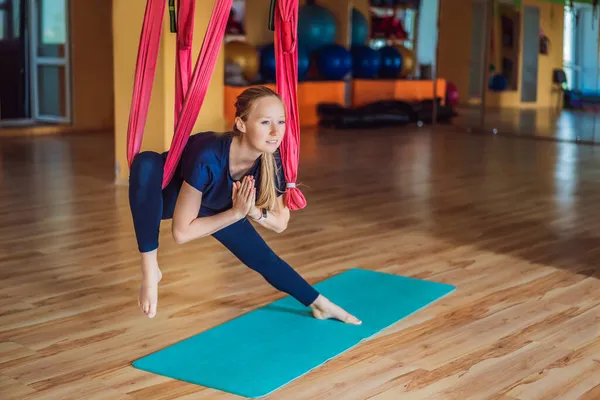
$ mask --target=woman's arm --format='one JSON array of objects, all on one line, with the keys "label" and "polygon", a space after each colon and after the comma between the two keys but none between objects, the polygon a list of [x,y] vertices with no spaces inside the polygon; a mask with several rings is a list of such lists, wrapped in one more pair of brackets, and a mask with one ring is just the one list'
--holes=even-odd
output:
[{"label": "woman's arm", "polygon": [[216,215],[198,218],[202,197],[202,193],[186,182],[184,182],[179,194],[174,212],[172,228],[172,233],[175,240],[179,245],[201,237],[208,236],[230,225],[239,221],[245,217],[255,200],[254,181],[246,180],[239,190],[239,195],[234,203],[232,208]]},{"label": "woman's arm", "polygon": [[283,200],[284,196],[278,196],[278,210],[273,212],[269,211],[267,213],[267,218],[258,221],[263,213],[254,204],[248,216],[257,223],[266,228],[278,233],[281,233],[286,230],[290,217],[290,209],[285,205]]}]

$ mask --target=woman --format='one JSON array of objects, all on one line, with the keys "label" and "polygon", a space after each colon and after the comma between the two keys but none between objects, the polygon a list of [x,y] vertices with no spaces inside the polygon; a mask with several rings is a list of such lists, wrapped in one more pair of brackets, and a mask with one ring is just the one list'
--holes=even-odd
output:
[{"label": "woman", "polygon": [[285,187],[278,150],[285,131],[285,107],[276,93],[265,87],[254,87],[244,91],[236,100],[236,114],[233,132],[225,134],[206,132],[190,136],[174,177],[166,188],[162,190],[162,179],[166,153],[144,152],[137,155],[131,167],[129,198],[139,250],[142,255],[142,280],[138,299],[141,310],[150,318],[156,315],[158,284],[162,277],[157,260],[159,230],[161,219],[173,218],[172,232],[177,244],[210,235],[215,237],[245,264],[262,275],[275,288],[290,295],[312,310],[314,317],[321,319],[335,318],[347,323],[360,324],[359,320],[322,296],[285,262],[274,253],[254,229],[248,218],[265,227],[279,233],[286,229],[291,213],[282,200]]}]

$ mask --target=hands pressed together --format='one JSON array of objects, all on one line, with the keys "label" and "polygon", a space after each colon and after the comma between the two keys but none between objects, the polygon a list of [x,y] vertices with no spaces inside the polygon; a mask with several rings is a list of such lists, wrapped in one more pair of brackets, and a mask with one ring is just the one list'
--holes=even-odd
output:
[{"label": "hands pressed together", "polygon": [[232,197],[233,204],[232,209],[236,216],[241,219],[248,216],[254,219],[260,218],[260,210],[255,206],[256,198],[255,180],[253,176],[245,176],[241,182],[234,182],[233,186]]}]

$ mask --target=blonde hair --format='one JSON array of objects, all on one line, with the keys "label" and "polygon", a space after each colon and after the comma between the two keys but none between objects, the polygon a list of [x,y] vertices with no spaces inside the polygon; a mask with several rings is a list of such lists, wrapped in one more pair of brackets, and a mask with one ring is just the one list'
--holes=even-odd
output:
[{"label": "blonde hair", "polygon": [[[269,153],[263,153],[261,157],[261,169],[259,195],[256,201],[257,208],[263,208],[274,211],[277,207],[277,196],[276,181],[280,172],[277,169],[275,158],[273,154]],[[235,104],[235,117],[240,119],[245,122],[252,111],[256,101],[262,98],[272,96],[276,97],[281,101],[280,97],[277,93],[265,86],[255,86],[244,90],[237,98]],[[239,135],[243,134],[238,129],[234,121],[233,128],[234,134]]]}]

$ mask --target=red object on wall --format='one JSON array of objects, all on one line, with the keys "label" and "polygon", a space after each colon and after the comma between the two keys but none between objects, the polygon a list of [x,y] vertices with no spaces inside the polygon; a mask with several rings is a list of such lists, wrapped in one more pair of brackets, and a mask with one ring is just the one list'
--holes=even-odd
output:
[{"label": "red object on wall", "polygon": [[372,38],[378,38],[391,39],[393,38],[402,40],[406,40],[408,38],[408,34],[404,28],[402,20],[397,19],[391,15],[387,17],[372,17]]},{"label": "red object on wall", "polygon": [[451,82],[447,82],[446,87],[446,89],[447,103],[453,106],[457,105],[459,100],[459,94],[458,89],[455,84]]}]

